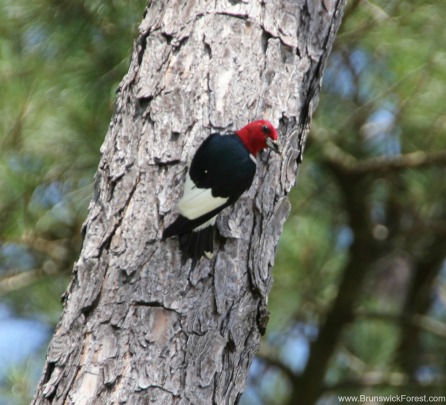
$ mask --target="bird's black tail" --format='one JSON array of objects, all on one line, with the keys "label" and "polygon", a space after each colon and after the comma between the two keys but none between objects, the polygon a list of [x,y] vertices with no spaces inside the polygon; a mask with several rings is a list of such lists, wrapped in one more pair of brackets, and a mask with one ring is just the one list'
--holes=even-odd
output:
[{"label": "bird's black tail", "polygon": [[203,256],[207,256],[208,258],[212,258],[213,251],[214,231],[214,225],[210,225],[202,229],[196,230],[186,233],[179,235],[179,242],[182,253],[185,258],[191,258],[194,266],[199,259]]},{"label": "bird's black tail", "polygon": [[214,235],[214,225],[209,225],[201,229],[198,229],[203,221],[190,220],[180,215],[173,223],[164,230],[163,235],[163,239],[176,235],[179,235],[179,242],[181,251],[184,259],[191,258],[194,266],[201,257],[206,255],[208,258],[212,258]]}]

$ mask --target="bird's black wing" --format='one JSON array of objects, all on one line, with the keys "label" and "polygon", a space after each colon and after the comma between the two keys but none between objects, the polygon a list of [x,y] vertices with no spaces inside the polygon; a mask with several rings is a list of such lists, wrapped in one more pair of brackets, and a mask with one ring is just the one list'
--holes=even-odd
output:
[{"label": "bird's black wing", "polygon": [[245,191],[251,186],[256,172],[256,165],[253,157],[251,156],[239,137],[235,134],[229,135],[212,134],[206,139],[198,149],[192,161],[189,172],[191,178],[197,188],[204,189],[211,189],[213,197],[222,197],[229,198],[229,204],[235,202],[240,196]]}]

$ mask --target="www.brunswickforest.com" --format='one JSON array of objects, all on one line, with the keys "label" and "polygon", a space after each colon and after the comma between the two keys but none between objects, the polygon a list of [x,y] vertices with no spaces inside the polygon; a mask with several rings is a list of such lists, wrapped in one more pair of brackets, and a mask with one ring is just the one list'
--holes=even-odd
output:
[{"label": "www.brunswickforest.com", "polygon": [[406,395],[403,394],[399,395],[391,395],[381,396],[377,395],[371,396],[367,395],[349,396],[338,396],[339,403],[354,403],[358,404],[363,403],[405,403],[446,403],[446,396],[439,396],[417,395]]}]

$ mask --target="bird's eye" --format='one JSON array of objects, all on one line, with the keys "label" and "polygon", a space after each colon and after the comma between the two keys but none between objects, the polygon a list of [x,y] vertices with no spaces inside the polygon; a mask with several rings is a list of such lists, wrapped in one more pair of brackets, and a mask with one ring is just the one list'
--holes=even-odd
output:
[{"label": "bird's eye", "polygon": [[267,125],[263,125],[262,130],[264,134],[268,134],[270,133],[270,129]]}]

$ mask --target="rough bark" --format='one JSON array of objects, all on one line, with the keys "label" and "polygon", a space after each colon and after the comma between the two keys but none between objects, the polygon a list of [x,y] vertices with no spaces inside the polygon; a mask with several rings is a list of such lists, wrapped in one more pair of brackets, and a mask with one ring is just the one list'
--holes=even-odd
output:
[{"label": "rough bark", "polygon": [[[317,100],[324,63],[340,23],[344,1],[218,1],[152,1],[140,28],[129,71],[120,86],[115,113],[102,149],[102,156],[96,176],[95,191],[84,228],[85,238],[79,260],[74,267],[72,281],[64,297],[64,312],[50,345],[43,375],[33,403],[72,403],[77,405],[95,403],[234,404],[243,391],[248,370],[267,322],[267,299],[276,244],[289,211],[288,192],[295,182],[309,120]],[[222,238],[213,261],[203,260],[192,270],[189,263],[182,266],[177,240],[160,240],[163,228],[173,220],[188,162],[199,143],[212,131],[238,128],[263,116],[280,129],[283,157],[265,156],[259,161],[255,183],[233,208],[227,210],[219,217],[218,226]]]}]

